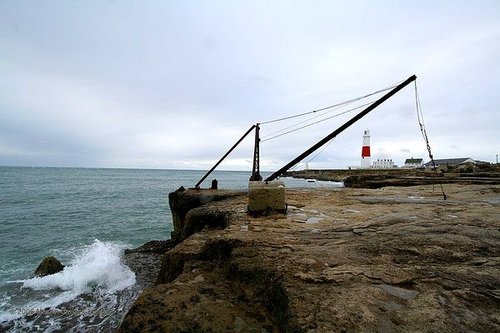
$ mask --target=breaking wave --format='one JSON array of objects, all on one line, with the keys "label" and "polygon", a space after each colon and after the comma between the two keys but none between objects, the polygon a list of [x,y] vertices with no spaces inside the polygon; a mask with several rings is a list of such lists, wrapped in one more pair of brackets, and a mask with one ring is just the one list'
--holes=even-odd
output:
[{"label": "breaking wave", "polygon": [[35,290],[42,290],[61,289],[75,296],[94,290],[97,286],[101,293],[110,293],[127,288],[135,283],[135,274],[126,266],[122,263],[121,258],[122,247],[114,243],[95,240],[93,244],[84,249],[81,254],[74,259],[69,266],[65,267],[61,272],[43,277],[36,277],[24,281],[23,287]]},{"label": "breaking wave", "polygon": [[78,251],[71,263],[61,272],[43,277],[35,277],[25,280],[11,281],[8,294],[2,295],[6,301],[0,308],[0,327],[12,332],[35,327],[40,330],[49,332],[57,326],[64,327],[68,331],[75,331],[95,325],[94,328],[115,327],[133,299],[137,296],[138,291],[131,287],[136,284],[136,276],[122,261],[123,246],[116,243],[96,240],[91,244]]}]

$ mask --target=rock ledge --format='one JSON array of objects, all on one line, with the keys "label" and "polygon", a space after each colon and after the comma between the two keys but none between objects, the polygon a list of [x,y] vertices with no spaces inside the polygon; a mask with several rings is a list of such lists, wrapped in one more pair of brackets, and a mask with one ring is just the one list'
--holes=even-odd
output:
[{"label": "rock ledge", "polygon": [[165,254],[156,284],[143,292],[123,320],[119,332],[384,332],[416,332],[500,331],[500,223],[498,216],[500,201],[500,185],[456,185],[445,186],[448,198],[444,203],[430,185],[404,188],[388,187],[376,190],[351,188],[311,190],[287,190],[288,214],[253,218],[246,214],[247,197],[242,193],[187,209],[179,225],[190,225],[194,233],[177,231],[186,237]]}]

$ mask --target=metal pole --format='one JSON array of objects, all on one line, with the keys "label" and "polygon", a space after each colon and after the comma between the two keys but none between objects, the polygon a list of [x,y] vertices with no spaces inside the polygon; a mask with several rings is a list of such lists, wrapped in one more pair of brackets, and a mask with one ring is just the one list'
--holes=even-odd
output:
[{"label": "metal pole", "polygon": [[199,188],[199,186],[210,174],[232,151],[238,146],[241,142],[256,126],[257,125],[252,125],[248,130],[226,153],[207,173],[201,178],[195,186],[197,188]]},{"label": "metal pole", "polygon": [[267,178],[266,177],[265,181],[271,181],[275,179],[281,175],[293,166],[315,151],[335,137],[371,111],[377,107],[395,94],[407,85],[416,79],[417,76],[413,75],[383,96],[344,124],[324,138],[304,152]]},{"label": "metal pole", "polygon": [[260,128],[258,122],[255,126],[255,139],[254,152],[253,163],[252,174],[249,180],[252,181],[260,181],[262,180],[262,176],[260,174],[260,154],[259,149],[260,141],[259,132]]}]

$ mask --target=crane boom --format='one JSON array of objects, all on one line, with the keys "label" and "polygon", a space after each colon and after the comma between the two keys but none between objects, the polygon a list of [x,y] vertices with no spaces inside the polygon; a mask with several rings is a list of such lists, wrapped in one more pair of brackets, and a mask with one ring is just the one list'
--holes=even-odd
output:
[{"label": "crane boom", "polygon": [[265,181],[271,181],[277,178],[287,171],[292,167],[302,160],[308,156],[342,132],[384,102],[406,86],[410,83],[416,80],[416,76],[414,74],[369,106],[364,110],[355,116],[331,133],[298,156],[267,178],[266,177]]}]

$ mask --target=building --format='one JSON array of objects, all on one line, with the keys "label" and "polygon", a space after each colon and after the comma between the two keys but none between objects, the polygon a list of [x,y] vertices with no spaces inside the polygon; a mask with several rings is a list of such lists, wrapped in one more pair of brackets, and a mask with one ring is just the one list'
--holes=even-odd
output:
[{"label": "building", "polygon": [[[436,166],[441,166],[445,165],[450,166],[455,166],[466,163],[476,163],[476,161],[468,157],[466,158],[462,158],[442,159],[435,159],[434,161]],[[432,161],[428,161],[424,166],[428,167],[432,167]]]},{"label": "building", "polygon": [[373,166],[371,167],[379,169],[393,168],[395,167],[394,162],[392,159],[377,159],[377,160],[373,162]]},{"label": "building", "polygon": [[423,166],[423,159],[421,158],[413,158],[413,157],[410,159],[406,159],[404,165],[405,168],[418,168]]},{"label": "building", "polygon": [[369,168],[371,167],[371,163],[370,142],[370,136],[369,131],[367,128],[364,132],[363,138],[363,142],[361,155],[361,168]]}]

